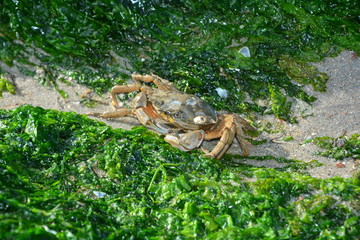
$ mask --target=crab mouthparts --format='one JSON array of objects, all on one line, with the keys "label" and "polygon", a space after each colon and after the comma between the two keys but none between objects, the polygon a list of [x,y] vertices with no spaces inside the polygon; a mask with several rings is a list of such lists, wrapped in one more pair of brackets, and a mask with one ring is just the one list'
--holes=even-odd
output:
[{"label": "crab mouthparts", "polygon": [[201,125],[205,125],[212,124],[216,123],[216,121],[210,117],[204,116],[198,116],[193,119],[193,120],[195,124]]}]

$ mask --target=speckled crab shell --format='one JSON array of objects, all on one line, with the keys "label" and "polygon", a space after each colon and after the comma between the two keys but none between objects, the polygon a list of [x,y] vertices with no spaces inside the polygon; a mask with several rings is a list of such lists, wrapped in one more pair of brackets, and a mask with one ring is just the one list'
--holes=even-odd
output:
[{"label": "speckled crab shell", "polygon": [[206,129],[206,125],[210,127],[214,124],[218,122],[218,117],[216,111],[208,104],[200,98],[194,95],[187,94],[183,94],[179,92],[167,92],[156,89],[150,94],[148,94],[148,101],[151,102],[156,111],[173,124],[184,129],[191,130]]}]

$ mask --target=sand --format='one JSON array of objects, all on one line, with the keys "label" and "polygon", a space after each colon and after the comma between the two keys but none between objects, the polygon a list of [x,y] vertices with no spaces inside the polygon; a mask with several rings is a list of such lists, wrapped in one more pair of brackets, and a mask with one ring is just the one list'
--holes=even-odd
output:
[{"label": "sand", "polygon": [[[259,116],[258,124],[268,122],[272,124],[274,129],[281,130],[280,132],[271,134],[263,132],[258,139],[266,139],[267,143],[251,147],[250,154],[254,156],[262,156],[269,155],[300,160],[307,162],[314,160],[321,162],[324,166],[311,168],[309,172],[313,177],[326,178],[337,176],[342,177],[350,177],[358,168],[355,159],[350,158],[340,161],[343,167],[339,168],[335,160],[314,155],[315,152],[321,150],[312,144],[303,144],[304,140],[322,136],[339,137],[343,135],[349,136],[355,133],[360,134],[360,60],[352,51],[345,51],[334,58],[328,58],[321,62],[314,64],[319,70],[329,75],[329,80],[327,84],[327,91],[323,93],[313,91],[309,85],[304,89],[318,99],[311,106],[299,100],[293,99],[293,108],[298,124],[291,124],[278,120],[272,116]],[[12,109],[24,104],[42,107],[46,109],[54,109],[62,111],[72,111],[82,114],[93,112],[101,113],[112,110],[111,106],[106,104],[99,104],[94,108],[88,108],[81,103],[81,95],[90,89],[73,82],[69,85],[59,82],[59,88],[63,90],[69,95],[65,100],[54,88],[41,86],[36,79],[22,76],[16,68],[11,69],[0,62],[0,68],[11,70],[13,76],[12,80],[17,90],[16,96],[5,92],[0,100],[0,109]],[[133,118],[112,120],[101,120],[115,128],[129,129],[139,123]],[[246,160],[245,162],[256,166],[281,167],[282,164],[272,161],[265,161]],[[239,153],[238,145],[234,143],[230,150],[231,153]],[[294,140],[287,142],[280,140],[287,136],[292,136]],[[101,98],[104,103],[109,102],[109,93]]]}]

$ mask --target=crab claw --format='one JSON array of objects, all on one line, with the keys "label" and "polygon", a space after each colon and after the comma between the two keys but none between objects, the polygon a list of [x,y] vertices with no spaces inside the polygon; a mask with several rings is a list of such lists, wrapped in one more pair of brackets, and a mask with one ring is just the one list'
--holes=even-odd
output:
[{"label": "crab claw", "polygon": [[164,140],[172,145],[172,146],[177,148],[183,151],[189,151],[200,146],[203,141],[205,133],[202,129],[197,131],[191,131],[184,133],[180,133],[182,134],[175,133],[167,134],[164,139]]}]

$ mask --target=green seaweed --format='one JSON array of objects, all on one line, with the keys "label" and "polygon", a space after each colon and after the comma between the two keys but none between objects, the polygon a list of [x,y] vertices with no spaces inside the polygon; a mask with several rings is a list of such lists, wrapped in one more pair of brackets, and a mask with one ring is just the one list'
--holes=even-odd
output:
[{"label": "green seaweed", "polygon": [[[275,169],[227,164],[231,161],[241,161],[243,157],[225,155],[228,160],[222,161],[202,157],[198,151],[186,153],[172,147],[160,137],[140,126],[128,131],[111,128],[102,123],[72,112],[62,112],[25,105],[13,110],[0,110],[0,239],[185,239],[190,238],[209,239],[356,239],[359,235],[359,181],[354,178],[316,179],[293,168]],[[293,164],[288,159],[283,161]]]},{"label": "green seaweed", "polygon": [[[303,172],[318,163],[305,164],[292,160],[270,157],[244,157],[226,154],[221,161],[203,157],[197,150],[185,153],[173,148],[160,137],[140,126],[129,131],[110,128],[104,124],[72,112],[66,113],[29,106],[23,106],[11,111],[0,110],[0,239],[189,239],[356,239],[359,235],[359,177],[347,178],[316,179]],[[21,1],[8,0],[1,3],[0,14],[0,61],[11,67],[17,67],[21,73],[36,77],[41,83],[53,86],[66,98],[66,94],[58,88],[57,81],[70,77],[100,93],[107,92],[114,84],[124,84],[131,72],[154,73],[170,80],[182,91],[199,95],[215,108],[240,113],[252,112],[271,113],[282,119],[292,121],[289,97],[295,97],[310,103],[316,100],[301,88],[310,84],[316,91],[325,91],[327,77],[309,64],[337,54],[346,48],[360,54],[359,11],[357,2],[344,0],[318,1],[253,0],[245,1],[197,1],[193,0],[157,1],[104,0],[98,1],[25,0]],[[334,147],[323,153],[336,158],[358,157],[358,135],[343,139],[320,139],[324,147]],[[244,159],[261,161],[274,160],[285,165],[276,169],[256,167],[243,163]],[[1,77],[1,91],[13,92],[12,84]],[[217,87],[227,91],[227,98],[217,95]],[[244,46],[250,50],[250,56],[244,56],[240,51]],[[256,105],[259,100],[270,100],[267,106]],[[9,68],[2,68],[0,72],[5,75]]]},{"label": "green seaweed", "polygon": [[16,92],[14,85],[9,81],[5,79],[1,74],[0,77],[0,100],[2,97],[2,95],[4,91],[6,91],[12,94],[15,94]]},{"label": "green seaweed", "polygon": [[[238,113],[255,111],[263,113],[273,112],[279,118],[291,120],[288,97],[295,97],[310,103],[316,98],[303,92],[302,85],[312,85],[317,91],[324,91],[327,77],[309,64],[330,56],[334,56],[344,49],[352,50],[359,53],[359,9],[356,1],[334,0],[325,2],[317,1],[287,1],[283,0],[271,1],[258,0],[238,1],[197,1],[193,0],[163,1],[144,1],[116,0],[92,1],[28,0],[20,1],[10,0],[4,2],[0,12],[0,60],[10,66],[16,66],[24,73],[35,74],[34,65],[46,69],[50,77],[44,80],[54,84],[60,73],[70,76],[100,93],[107,91],[115,84],[122,82],[131,72],[148,73],[152,72],[170,80],[183,91],[201,96],[216,108]],[[272,99],[271,105],[263,107],[256,105],[256,99]],[[215,88],[227,89],[227,98],[219,97]],[[238,51],[243,47],[250,49],[250,57],[245,57]]]},{"label": "green seaweed", "polygon": [[317,137],[313,139],[306,141],[306,143],[310,142],[325,150],[316,153],[316,154],[327,157],[333,158],[337,160],[343,159],[348,157],[352,157],[354,159],[360,159],[360,134],[354,134],[350,136],[342,136],[337,138],[327,137]]}]

